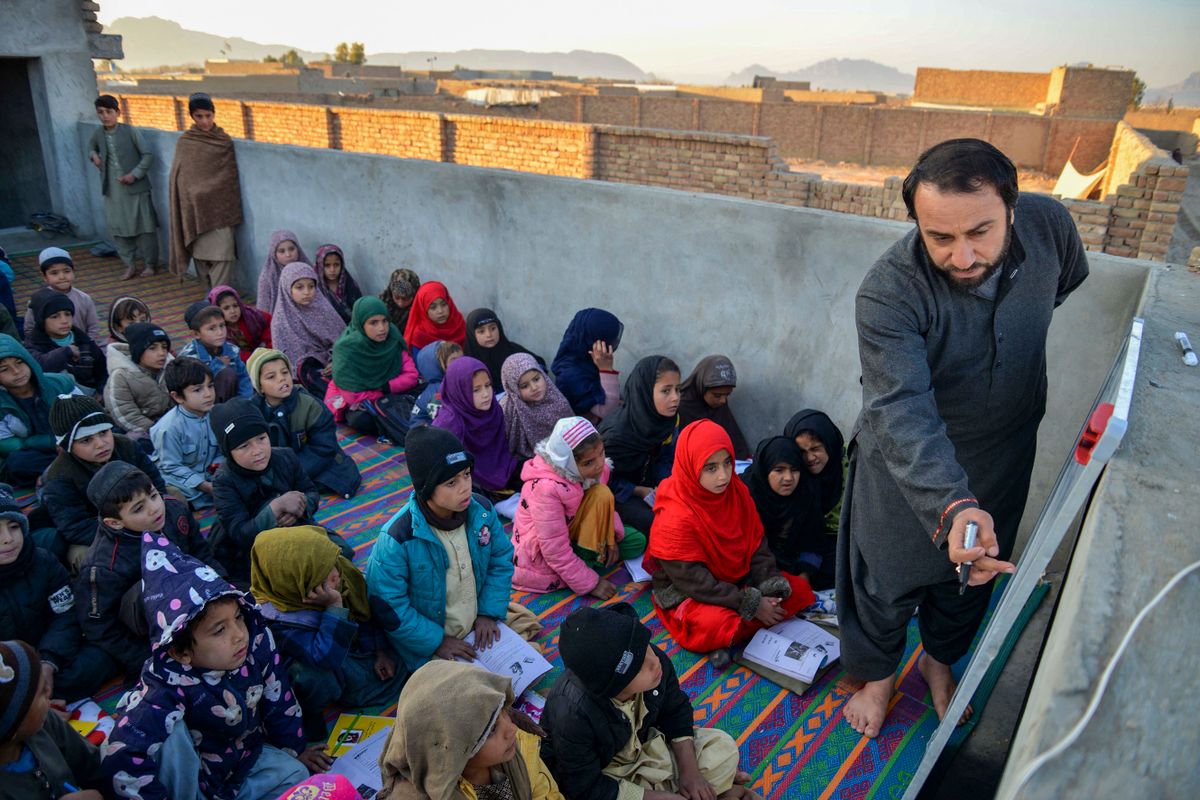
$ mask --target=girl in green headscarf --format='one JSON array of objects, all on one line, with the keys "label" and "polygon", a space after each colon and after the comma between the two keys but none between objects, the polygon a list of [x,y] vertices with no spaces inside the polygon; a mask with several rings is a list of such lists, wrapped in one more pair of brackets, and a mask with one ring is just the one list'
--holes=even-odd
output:
[{"label": "girl in green headscarf", "polygon": [[455,800],[564,800],[539,751],[541,731],[530,719],[510,709],[513,699],[510,680],[473,664],[435,659],[415,671],[397,702],[396,720],[380,760],[382,787],[378,800],[424,800],[448,798]]},{"label": "girl in green headscarf", "polygon": [[414,389],[419,381],[418,371],[399,329],[390,321],[385,303],[376,296],[364,296],[354,303],[350,323],[334,343],[332,379],[325,395],[325,403],[339,423],[344,423],[361,433],[375,435],[380,433],[372,409],[373,403],[388,394],[405,394]]},{"label": "girl in green headscarf", "polygon": [[372,622],[364,576],[318,526],[269,529],[256,536],[251,554],[251,590],[275,636],[279,649],[293,660],[288,673],[302,712],[307,741],[323,741],[328,735],[323,711],[335,701],[352,708],[390,704],[407,677],[387,642],[386,634]]}]

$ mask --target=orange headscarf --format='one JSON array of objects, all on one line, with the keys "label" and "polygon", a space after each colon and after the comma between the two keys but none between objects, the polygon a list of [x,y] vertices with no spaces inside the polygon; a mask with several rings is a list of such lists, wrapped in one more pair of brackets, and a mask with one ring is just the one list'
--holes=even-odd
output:
[{"label": "orange headscarf", "polygon": [[[457,342],[460,346],[465,346],[466,330],[465,321],[450,295],[445,285],[436,281],[430,281],[421,285],[415,295],[404,333],[404,338],[410,348],[419,349],[440,340]],[[428,316],[428,308],[438,298],[444,299],[450,307],[450,314],[445,323],[437,326]]]},{"label": "orange headscarf", "polygon": [[735,475],[724,492],[715,495],[698,482],[704,463],[716,452],[723,449],[733,456],[733,446],[729,435],[721,426],[710,420],[699,420],[684,428],[677,441],[672,474],[658,485],[654,508],[655,518],[647,554],[659,559],[704,563],[719,580],[737,584],[749,574],[751,558],[761,543],[765,531],[747,486]]}]

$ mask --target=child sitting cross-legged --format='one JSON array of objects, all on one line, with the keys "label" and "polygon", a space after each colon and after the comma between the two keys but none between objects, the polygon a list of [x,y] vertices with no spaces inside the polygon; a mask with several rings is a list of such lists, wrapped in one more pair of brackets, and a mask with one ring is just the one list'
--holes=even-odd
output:
[{"label": "child sitting cross-legged", "polygon": [[97,789],[105,786],[98,748],[81,737],[58,713],[51,713],[51,691],[42,663],[36,650],[22,640],[0,641],[0,749],[0,800],[102,800],[103,795]]},{"label": "child sitting cross-legged", "polygon": [[[289,447],[272,448],[266,420],[252,400],[237,398],[216,407],[210,415],[209,421],[225,460],[213,479],[217,519],[210,534],[216,555],[229,571],[232,580],[249,586],[251,551],[255,539],[261,532],[276,528],[312,524],[320,499],[317,488],[305,472],[298,457]],[[327,532],[328,538],[336,544],[347,559],[353,559],[353,550],[337,533]]]},{"label": "child sitting cross-legged", "polygon": [[253,391],[245,365],[236,346],[228,341],[225,317],[221,309],[202,300],[190,305],[185,311],[184,318],[187,325],[195,333],[195,338],[183,347],[177,355],[195,357],[209,368],[213,376],[217,402],[223,402],[235,396],[250,397]]},{"label": "child sitting cross-legged", "polygon": [[[73,377],[58,373],[43,373],[40,365],[18,341],[0,333],[0,478],[16,486],[31,487],[56,457],[56,445],[49,421],[50,410],[56,398],[76,391]],[[52,553],[60,558],[65,555],[65,543],[61,552]]]},{"label": "child sitting cross-legged", "polygon": [[324,713],[327,706],[337,702],[349,709],[391,704],[408,674],[398,669],[386,636],[372,623],[365,578],[319,527],[303,526],[264,531],[255,540],[251,555],[251,591],[278,640],[281,652],[292,660],[287,672],[300,704],[308,741],[324,741],[328,734]]},{"label": "child sitting cross-legged", "polygon": [[[411,429],[404,447],[414,490],[405,506],[385,525],[371,553],[366,572],[367,582],[378,624],[386,630],[410,673],[433,658],[475,657],[476,647],[487,648],[499,638],[498,623],[507,619],[513,574],[512,546],[490,501],[472,493],[473,456],[451,432],[427,426]],[[472,631],[476,637],[474,647],[463,640]]]},{"label": "child sitting cross-legged", "polygon": [[98,509],[87,497],[87,487],[96,473],[111,461],[127,462],[148,475],[156,488],[162,493],[166,487],[159,470],[142,450],[126,436],[113,433],[114,422],[93,397],[73,396],[59,396],[50,409],[49,422],[59,448],[59,454],[44,474],[42,487],[39,497],[41,505],[47,509],[57,531],[57,537],[66,542],[67,562],[75,567],[95,538]]},{"label": "child sitting cross-legged", "polygon": [[174,406],[149,430],[154,448],[154,458],[173,494],[189,502],[193,508],[202,509],[212,506],[212,474],[223,460],[216,438],[208,419],[215,402],[215,392],[212,375],[207,366],[195,358],[184,356],[171,362],[165,369],[164,382]]},{"label": "child sitting cross-legged", "polygon": [[298,457],[307,475],[320,486],[345,498],[350,498],[360,489],[362,480],[357,464],[343,451],[338,441],[334,416],[324,405],[295,380],[290,360],[280,350],[257,348],[247,363],[258,407],[267,421],[272,446],[291,448]]},{"label": "child sitting cross-legged", "polygon": [[139,684],[122,698],[117,709],[118,721],[105,746],[102,767],[116,797],[145,800],[272,800],[309,775],[307,765],[318,766],[319,749],[306,750],[300,713],[272,635],[250,600],[203,563],[180,552],[166,537],[148,532],[142,539],[144,610],[150,633],[152,655],[142,667]]},{"label": "child sitting cross-legged", "polygon": [[104,404],[120,427],[132,438],[148,437],[151,427],[172,408],[171,398],[164,384],[164,369],[173,358],[170,352],[170,338],[163,329],[151,322],[130,323],[124,330],[126,343],[112,342],[107,349],[107,358],[109,378],[104,389]]},{"label": "child sitting cross-legged", "polygon": [[380,762],[382,782],[381,800],[405,800],[423,798],[562,800],[563,796],[539,753],[542,731],[527,718],[509,709],[514,699],[510,680],[474,665],[436,659],[417,670],[401,692],[396,711],[396,723],[388,737]]},{"label": "child sitting cross-legged", "polygon": [[536,445],[534,457],[523,465],[521,497],[514,522],[514,587],[522,591],[547,592],[566,586],[580,595],[589,594],[606,600],[617,592],[612,583],[598,574],[615,565],[618,559],[634,558],[645,552],[645,534],[624,527],[615,510],[615,500],[606,482],[611,467],[605,458],[603,441],[590,422],[582,417],[567,417],[557,422],[548,438]]},{"label": "child sitting cross-legged", "polygon": [[628,603],[576,609],[562,624],[559,646],[565,669],[549,692],[541,722],[549,734],[542,753],[565,794],[573,800],[612,800],[616,798],[643,798],[647,800],[678,800],[682,797],[757,798],[753,792],[737,784],[749,780],[749,775],[738,770],[739,749],[731,736],[721,730],[695,727],[693,705],[680,686],[672,662],[662,650],[650,643],[651,634]]},{"label": "child sitting cross-legged", "polygon": [[70,296],[49,288],[43,288],[34,293],[29,312],[34,321],[33,329],[26,335],[25,346],[47,372],[64,372],[70,374],[80,386],[93,393],[103,390],[107,375],[105,356],[101,349],[75,321],[75,310]]},{"label": "child sitting cross-legged", "polygon": [[48,693],[54,697],[72,701],[91,695],[116,669],[105,652],[92,643],[83,641],[70,576],[58,559],[38,546],[29,535],[29,523],[6,485],[0,484],[0,639],[19,639],[34,643],[40,656]]},{"label": "child sitting cross-legged", "polygon": [[140,674],[141,665],[150,654],[148,631],[142,611],[141,537],[144,532],[151,532],[170,541],[184,552],[224,574],[184,502],[161,495],[147,476],[130,463],[111,462],[98,471],[87,487],[89,499],[99,510],[99,521],[95,538],[82,560],[76,588],[80,598],[78,616],[87,641],[103,649],[129,680]]}]

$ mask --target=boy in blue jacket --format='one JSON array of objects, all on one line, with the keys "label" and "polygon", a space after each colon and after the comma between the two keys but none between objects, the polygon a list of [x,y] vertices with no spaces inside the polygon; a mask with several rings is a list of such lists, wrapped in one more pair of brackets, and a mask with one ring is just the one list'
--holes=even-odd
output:
[{"label": "boy in blue jacket", "polygon": [[245,365],[236,346],[227,340],[226,322],[222,311],[206,301],[199,301],[186,308],[184,316],[185,321],[196,337],[180,350],[178,357],[186,356],[198,359],[209,368],[213,376],[217,402],[222,403],[236,396],[251,398],[253,391]]},{"label": "boy in blue jacket", "polygon": [[[366,572],[372,610],[410,673],[435,656],[443,658],[475,658],[477,648],[489,648],[499,637],[499,624],[507,618],[513,572],[513,548],[490,501],[472,493],[471,474],[474,458],[452,432],[434,427],[419,427],[409,432],[405,453],[414,488],[408,502],[385,526],[372,551]],[[474,647],[463,640],[472,631],[476,637]]]},{"label": "boy in blue jacket", "polygon": [[119,721],[105,746],[102,766],[116,796],[133,800],[249,800],[274,798],[309,775],[306,766],[320,751],[305,748],[300,712],[270,632],[252,602],[202,562],[184,554],[164,536],[148,532],[142,539],[144,607],[153,653],[143,666],[140,683],[119,701]]}]

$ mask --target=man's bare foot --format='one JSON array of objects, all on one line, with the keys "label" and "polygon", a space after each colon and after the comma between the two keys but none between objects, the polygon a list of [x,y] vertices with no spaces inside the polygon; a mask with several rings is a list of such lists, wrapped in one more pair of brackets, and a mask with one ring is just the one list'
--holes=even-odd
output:
[{"label": "man's bare foot", "polygon": [[[931,657],[926,653],[922,653],[918,663],[918,667],[922,676],[929,687],[935,710],[940,720],[944,717],[958,684],[953,677],[950,666],[942,663]],[[973,709],[969,704],[957,724],[961,725],[970,719]]]},{"label": "man's bare foot", "polygon": [[881,730],[894,689],[894,675],[880,680],[866,682],[845,705],[844,716],[853,729],[869,738],[876,738]]}]

